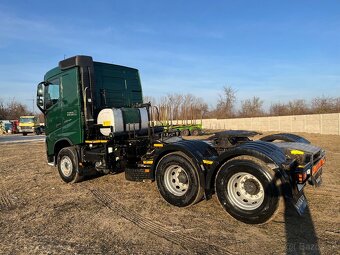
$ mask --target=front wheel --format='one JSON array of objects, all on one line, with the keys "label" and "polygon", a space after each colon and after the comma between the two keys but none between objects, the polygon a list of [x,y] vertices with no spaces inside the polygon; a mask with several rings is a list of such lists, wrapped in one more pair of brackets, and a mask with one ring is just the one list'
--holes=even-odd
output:
[{"label": "front wheel", "polygon": [[267,222],[273,218],[279,208],[280,200],[280,189],[277,184],[273,170],[268,167],[264,162],[252,157],[240,157],[227,162],[221,167],[216,176],[215,183],[216,194],[223,208],[233,217],[245,223],[252,224],[258,224]]},{"label": "front wheel", "polygon": [[79,174],[78,163],[78,158],[76,149],[73,147],[66,147],[62,149],[61,149],[58,155],[57,163],[58,167],[58,171],[61,178],[64,182],[68,183],[70,182],[75,183],[80,181],[82,176]]},{"label": "front wheel", "polygon": [[156,180],[158,189],[163,198],[169,203],[176,206],[181,207],[185,207],[194,204],[200,200],[203,196],[203,189],[200,184],[200,181],[198,173],[194,166],[192,160],[182,152],[174,152],[166,155],[162,157],[157,165],[156,170]]}]

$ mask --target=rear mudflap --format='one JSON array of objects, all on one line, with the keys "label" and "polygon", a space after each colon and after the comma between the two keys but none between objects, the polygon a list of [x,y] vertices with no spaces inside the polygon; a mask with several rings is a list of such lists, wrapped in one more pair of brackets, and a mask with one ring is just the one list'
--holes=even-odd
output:
[{"label": "rear mudflap", "polygon": [[286,204],[287,207],[287,203],[291,203],[294,207],[299,215],[303,215],[304,212],[307,206],[307,200],[304,193],[303,189],[305,185],[295,185],[287,184],[289,185],[285,185],[284,194],[283,194],[285,198]]},{"label": "rear mudflap", "polygon": [[293,194],[292,203],[299,215],[303,215],[304,212],[307,206],[307,200],[305,196],[303,191],[299,192],[297,193],[299,194]]}]

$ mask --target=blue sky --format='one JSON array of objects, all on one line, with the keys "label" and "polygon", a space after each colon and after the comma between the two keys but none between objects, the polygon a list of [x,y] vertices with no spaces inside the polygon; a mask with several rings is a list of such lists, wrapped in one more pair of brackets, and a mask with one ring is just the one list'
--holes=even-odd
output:
[{"label": "blue sky", "polygon": [[267,106],[276,102],[286,102],[292,99],[310,99],[319,95],[340,97],[340,1],[334,0],[306,1],[272,0],[266,1],[244,0],[222,1],[181,1],[177,0],[167,1],[158,0],[146,1],[70,1],[29,1],[1,0],[0,8],[0,98],[5,99],[14,98],[32,107],[32,100],[35,96],[36,84],[42,80],[45,72],[56,66],[62,58],[80,54],[93,56],[95,60],[139,68],[145,95],[159,97],[169,93],[190,93],[203,98],[211,106],[215,105],[224,85],[228,85],[237,90],[237,97],[239,101],[255,96],[261,97]]}]

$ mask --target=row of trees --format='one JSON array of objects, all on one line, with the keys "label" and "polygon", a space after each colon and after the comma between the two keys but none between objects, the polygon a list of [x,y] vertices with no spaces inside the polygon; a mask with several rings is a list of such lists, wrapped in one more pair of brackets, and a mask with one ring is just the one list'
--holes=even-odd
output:
[{"label": "row of trees", "polygon": [[[248,117],[271,116],[298,115],[307,114],[336,113],[340,112],[340,97],[317,97],[308,102],[302,99],[298,99],[292,100],[286,103],[274,103],[266,111],[263,106],[264,102],[261,98],[255,96],[241,101],[237,108],[237,102],[236,90],[231,87],[225,86],[222,92],[219,96],[216,106],[210,110],[208,104],[201,98],[188,93],[184,95],[177,93],[169,94],[158,99],[151,97],[145,97],[143,102],[149,102],[158,108],[153,108],[153,119],[168,120],[182,120],[206,118],[229,118]],[[6,102],[0,98],[0,120],[6,119],[8,120],[17,119],[23,115],[32,115],[33,113],[28,110],[27,106],[13,99]]]},{"label": "row of trees", "polygon": [[177,120],[200,119],[204,115],[208,113],[208,107],[207,103],[205,103],[203,99],[190,94],[183,95],[176,93],[172,94],[169,94],[163,97],[158,100],[152,97],[145,97],[143,102],[151,102],[152,106],[157,106],[152,108],[153,121],[157,119],[164,121],[165,120]]},{"label": "row of trees", "polygon": [[159,115],[161,120],[172,120],[210,118],[234,118],[249,117],[272,116],[298,115],[307,114],[338,113],[340,112],[340,97],[317,97],[308,102],[302,99],[295,99],[285,103],[273,103],[266,111],[263,106],[264,102],[261,98],[255,96],[241,101],[237,108],[237,102],[236,90],[231,87],[225,86],[222,93],[220,94],[215,108],[209,110],[207,103],[205,103],[203,99],[190,94],[183,95],[177,93],[168,95],[157,100],[152,97],[145,97],[143,101],[152,103],[152,105],[157,105],[159,110]]}]

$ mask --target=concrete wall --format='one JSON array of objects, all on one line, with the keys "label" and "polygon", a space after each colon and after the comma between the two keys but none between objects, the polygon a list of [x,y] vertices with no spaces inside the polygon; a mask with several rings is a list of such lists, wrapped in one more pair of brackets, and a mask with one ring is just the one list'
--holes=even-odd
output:
[{"label": "concrete wall", "polygon": [[292,132],[301,132],[312,133],[327,134],[340,135],[340,113],[334,113],[330,114],[324,114],[302,115],[288,116],[266,117],[247,118],[227,119],[202,119],[203,128],[208,129],[224,129],[229,130],[242,129],[258,131],[269,131]]}]

